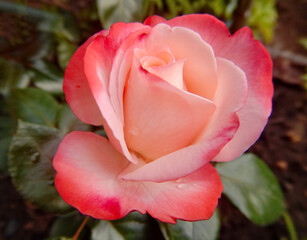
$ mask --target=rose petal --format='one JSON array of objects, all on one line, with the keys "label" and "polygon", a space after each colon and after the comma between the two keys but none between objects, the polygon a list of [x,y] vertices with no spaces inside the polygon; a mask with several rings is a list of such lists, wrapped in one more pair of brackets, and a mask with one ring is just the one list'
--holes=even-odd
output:
[{"label": "rose petal", "polygon": [[90,132],[79,132],[75,131],[65,136],[58,149],[53,161],[53,165],[57,172],[55,180],[55,184],[58,191],[64,200],[69,204],[75,207],[84,214],[103,219],[114,219],[122,217],[130,211],[122,209],[119,203],[119,199],[113,195],[118,184],[113,180],[116,176],[129,161],[125,160],[121,154],[117,152],[105,138]]},{"label": "rose petal", "polygon": [[184,84],[183,77],[183,72],[184,60],[179,60],[175,62],[167,65],[159,66],[155,66],[145,67],[143,66],[144,69],[169,83],[178,88],[183,90],[186,89],[185,82]]},{"label": "rose petal", "polygon": [[88,83],[87,79],[84,73],[84,57],[86,49],[91,42],[98,36],[104,35],[106,31],[102,31],[88,39],[75,53],[69,63],[66,69],[64,78],[63,89],[65,94],[66,100],[74,113],[80,120],[88,124],[97,125],[102,125],[103,121],[101,113],[98,107],[90,89]]},{"label": "rose petal", "polygon": [[107,41],[105,37],[97,37],[88,47],[84,58],[85,60],[85,72],[91,89],[94,97],[102,114],[104,119],[103,121],[106,132],[110,139],[114,147],[120,152],[126,156],[130,161],[135,162],[132,158],[127,148],[126,144],[124,140],[123,129],[123,124],[120,119],[116,114],[108,93],[108,71],[109,67],[112,63],[112,58],[103,58],[103,56],[107,56],[109,54],[106,43]]},{"label": "rose petal", "polygon": [[180,89],[186,90],[185,84],[183,80],[183,68],[185,60],[181,59],[176,61],[171,50],[166,46],[164,50],[163,45],[158,48],[160,49],[149,53],[143,50],[139,49],[135,49],[134,52],[135,56],[139,59],[142,67],[149,72],[159,77]]},{"label": "rose petal", "polygon": [[195,221],[207,219],[211,217],[216,207],[223,188],[220,178],[216,170],[209,164],[207,164],[191,174],[177,180],[160,183],[145,182],[144,186],[148,191],[152,199],[150,205],[151,207],[146,211],[151,215],[159,220],[164,222],[175,223],[175,219],[182,219],[188,221]]},{"label": "rose petal", "polygon": [[171,50],[176,60],[181,59],[185,60],[183,71],[183,78],[188,91],[208,99],[212,99],[216,88],[216,63],[213,51],[209,45],[201,39],[201,37],[196,33],[186,28],[177,27],[171,28],[165,24],[158,24],[151,31],[146,41],[146,45],[148,52],[154,51],[156,49],[161,45],[167,45]]},{"label": "rose petal", "polygon": [[154,16],[150,16],[147,18],[146,19],[144,22],[145,25],[150,25],[148,26],[154,27],[156,25],[160,23],[165,23],[168,21],[162,17],[155,15]]},{"label": "rose petal", "polygon": [[130,164],[120,175],[120,177],[127,180],[144,181],[151,181],[160,182],[173,180],[187,175],[192,173],[206,164],[213,159],[224,146],[233,136],[239,126],[239,122],[238,118],[235,114],[230,116],[229,121],[217,132],[214,135],[208,136],[196,144],[187,147],[171,153],[146,164],[142,163],[134,164]]},{"label": "rose petal", "polygon": [[[143,25],[141,25],[142,27],[137,28],[134,32],[129,34],[118,48],[115,57],[114,57],[112,69],[110,75],[110,83],[109,88],[110,98],[115,110],[117,115],[123,123],[123,95],[125,83],[129,74],[134,54],[133,55],[134,50],[138,48],[143,47],[143,38],[149,31],[150,33],[151,28]],[[132,22],[128,25],[133,24]]]},{"label": "rose petal", "polygon": [[204,130],[196,142],[200,141],[208,136],[214,135],[226,126],[232,126],[232,124],[237,124],[232,121],[233,118],[237,118],[236,112],[240,110],[245,103],[247,96],[247,82],[246,77],[243,71],[238,67],[228,60],[221,58],[217,58],[217,63],[218,69],[217,73],[218,77],[218,84],[216,92],[213,100],[217,107],[216,111],[214,113],[210,122]]},{"label": "rose petal", "polygon": [[[157,24],[162,23],[166,24],[172,27],[178,26],[187,28],[195,32],[200,35],[203,40],[213,47],[214,53],[217,51],[216,46],[221,47],[221,45],[227,41],[231,35],[225,23],[219,20],[215,17],[211,15],[207,14],[188,14],[190,15],[185,15],[177,17],[167,21],[161,17],[157,16],[152,16],[146,19],[144,23],[154,28]],[[215,43],[215,41],[219,41],[219,43]]]},{"label": "rose petal", "polygon": [[240,120],[240,127],[233,138],[215,159],[217,161],[230,161],[242,154],[246,150],[257,140],[263,129],[271,112],[271,101],[273,93],[272,76],[272,63],[269,54],[260,42],[254,39],[251,30],[246,27],[241,29],[231,36],[225,24],[212,16],[203,14],[192,14],[174,18],[166,22],[162,19],[158,17],[145,21],[149,26],[154,26],[160,22],[164,22],[172,27],[179,26],[188,28],[200,34],[203,40],[213,47],[214,53],[217,57],[225,58],[231,61],[244,71],[248,82],[248,97],[246,102],[242,109],[237,113]]},{"label": "rose petal", "polygon": [[117,178],[118,173],[125,167],[128,162],[124,157],[119,154],[105,138],[89,132],[72,132],[64,138],[54,159],[53,163],[57,173],[55,181],[56,186],[60,194],[67,203],[75,207],[82,213],[100,219],[111,220],[121,218],[131,211],[137,210],[142,213],[148,212],[155,218],[165,222],[174,223],[176,219],[182,219],[190,221],[201,220],[210,218],[216,206],[222,191],[222,184],[217,172],[209,163],[197,171],[178,180],[160,183],[150,182],[141,182],[121,180]]},{"label": "rose petal", "polygon": [[129,149],[143,156],[147,161],[152,160],[187,146],[194,140],[209,120],[211,115],[215,108],[214,104],[210,101],[200,97],[178,89],[173,86],[142,69],[136,57],[126,86],[124,100],[125,127],[124,129],[126,142]]},{"label": "rose petal", "polygon": [[248,80],[248,96],[245,104],[237,113],[240,120],[240,127],[233,138],[222,150],[215,159],[215,161],[229,161],[238,157],[252,145],[259,137],[268,120],[269,115],[271,114],[272,106],[273,87],[272,82],[272,64],[271,59],[268,53],[261,43],[253,38],[251,30],[248,28],[243,28],[233,35],[231,43],[229,43],[229,48],[234,49],[240,49],[240,52],[237,51],[232,55],[225,53],[223,57],[229,59],[243,70]]},{"label": "rose petal", "polygon": [[236,113],[242,106],[245,102],[247,94],[247,83],[245,75],[242,70],[227,59],[217,58],[217,65],[218,83],[216,92],[214,97],[214,101],[217,107],[216,111],[214,112],[211,120],[197,140],[190,146],[162,157],[146,165],[142,164],[131,166],[121,173],[121,177],[130,180],[157,181],[164,181],[178,178],[194,171],[213,159],[219,152],[232,138],[239,126],[239,120]]},{"label": "rose petal", "polygon": [[[130,34],[133,34],[143,28],[141,24],[131,24],[117,23],[111,28],[107,37],[102,36],[95,39],[87,48],[84,58],[84,70],[94,97],[102,114],[104,119],[103,123],[107,134],[114,147],[131,161],[136,163],[136,158],[132,158],[128,150],[124,139],[122,118],[120,114],[123,110],[117,105],[113,105],[112,98],[118,98],[117,93],[109,93],[109,81],[111,68],[113,68],[115,55],[117,52],[119,47],[127,36],[130,29]],[[129,65],[128,61],[125,65]]]}]

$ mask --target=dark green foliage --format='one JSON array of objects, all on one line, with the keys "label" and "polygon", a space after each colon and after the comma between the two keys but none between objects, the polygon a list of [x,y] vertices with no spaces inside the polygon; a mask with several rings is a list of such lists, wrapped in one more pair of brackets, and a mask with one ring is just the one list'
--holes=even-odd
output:
[{"label": "dark green foliage", "polygon": [[285,212],[285,204],[282,191],[275,176],[265,163],[258,157],[252,154],[244,154],[242,157],[230,162],[217,164],[216,167],[221,177],[224,188],[224,193],[241,212],[249,219],[256,224],[261,225],[267,225],[277,220]]},{"label": "dark green foliage", "polygon": [[55,171],[52,165],[52,160],[59,144],[62,140],[62,136],[57,129],[40,125],[27,123],[19,121],[17,132],[12,141],[9,154],[9,170],[15,186],[26,199],[45,210],[56,213],[65,213],[71,211],[71,207],[64,202],[55,189],[54,184]]}]

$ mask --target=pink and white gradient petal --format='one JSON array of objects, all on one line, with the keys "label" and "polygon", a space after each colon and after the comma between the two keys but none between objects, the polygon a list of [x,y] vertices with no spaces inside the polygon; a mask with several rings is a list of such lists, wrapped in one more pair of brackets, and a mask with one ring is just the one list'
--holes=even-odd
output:
[{"label": "pink and white gradient petal", "polygon": [[217,74],[218,82],[217,89],[214,96],[213,100],[217,108],[212,117],[209,124],[206,127],[195,143],[201,142],[203,138],[207,138],[209,136],[213,136],[227,126],[231,127],[233,123],[234,125],[233,119],[238,119],[237,113],[244,105],[246,101],[247,95],[247,80],[245,75],[243,71],[238,67],[228,60],[221,58],[217,58],[217,63],[218,69]]},{"label": "pink and white gradient petal", "polygon": [[115,148],[129,159],[130,161],[135,162],[135,159],[132,158],[127,148],[125,141],[124,142],[123,123],[120,119],[116,114],[113,106],[110,99],[108,90],[109,78],[109,72],[107,71],[111,69],[113,58],[104,57],[108,55],[107,41],[105,37],[99,37],[94,40],[88,47],[85,56],[85,72],[92,92],[100,111],[103,115],[103,121],[106,132]]},{"label": "pink and white gradient petal", "polygon": [[[112,103],[112,98],[118,99],[119,97],[116,92],[109,93],[112,85],[110,81],[111,69],[113,69],[116,61],[116,55],[120,47],[126,40],[132,34],[138,35],[134,32],[143,32],[144,26],[138,23],[132,23],[128,24],[122,23],[117,23],[112,26],[107,36],[97,37],[87,48],[84,59],[84,65],[85,73],[95,100],[103,116],[103,124],[107,134],[114,147],[131,161],[136,163],[138,159],[131,156],[124,139],[123,126],[123,120],[121,116],[122,109],[118,105],[114,105],[114,100]],[[125,64],[129,66],[129,61]]]},{"label": "pink and white gradient petal", "polygon": [[[245,75],[242,70],[226,59],[217,58],[217,67],[218,83],[216,92],[214,98],[216,109],[204,131],[202,131],[198,138],[187,147],[161,157],[147,164],[131,165],[121,173],[122,177],[130,180],[165,181],[178,178],[194,171],[215,158],[220,151],[233,137],[239,126],[239,119],[236,113],[245,104],[247,93],[247,83]],[[191,162],[186,160],[191,158]]]},{"label": "pink and white gradient petal", "polygon": [[272,73],[272,62],[269,54],[260,42],[254,39],[251,30],[248,28],[243,28],[232,36],[231,41],[228,46],[230,49],[234,49],[234,54],[230,55],[228,52],[221,53],[221,57],[228,59],[238,66],[246,75],[248,86],[248,94],[246,102],[242,108],[237,113],[240,120],[240,127],[233,138],[222,150],[214,160],[217,161],[229,161],[238,157],[252,145],[259,137],[268,120],[272,110],[272,98],[273,94]]},{"label": "pink and white gradient petal", "polygon": [[215,109],[213,102],[182,90],[172,85],[142,68],[137,57],[135,57],[129,78],[126,84],[124,99],[125,123],[124,134],[127,145],[130,150],[144,157],[146,161],[151,161],[170,153],[190,145],[206,125]]},{"label": "pink and white gradient petal", "polygon": [[[178,60],[178,61],[171,63],[167,65],[157,65],[145,66],[142,64],[144,69],[160,78],[178,88],[186,91],[186,87],[183,78],[183,72],[184,60]],[[145,62],[145,64],[154,64],[154,63],[158,64],[160,62],[149,62],[152,61],[152,57]],[[162,61],[159,58],[158,60]]]},{"label": "pink and white gradient petal", "polygon": [[90,89],[87,79],[84,72],[84,57],[86,49],[91,42],[98,36],[106,35],[106,31],[103,31],[96,34],[90,38],[75,52],[68,65],[66,69],[64,78],[63,89],[65,94],[66,100],[74,113],[80,120],[88,124],[97,125],[102,125],[103,121],[101,113],[98,107]]},{"label": "pink and white gradient petal", "polygon": [[228,59],[240,68],[245,73],[248,83],[248,97],[246,102],[242,109],[237,114],[240,120],[240,126],[237,132],[231,141],[224,147],[220,153],[214,160],[217,161],[229,161],[239,156],[251,146],[259,137],[264,127],[271,112],[272,104],[271,100],[273,95],[272,72],[272,62],[268,52],[258,40],[255,40],[250,29],[246,27],[239,30],[233,35],[230,34],[226,25],[221,21],[210,15],[200,14],[192,14],[174,18],[168,21],[164,20],[163,18],[154,16],[147,19],[145,23],[153,27],[160,23],[165,23],[172,27],[178,26],[185,27],[198,33],[202,38],[206,42],[213,48],[215,56]]},{"label": "pink and white gradient petal", "polygon": [[130,71],[131,65],[132,65],[134,49],[141,48],[143,47],[143,38],[150,32],[151,28],[142,24],[140,28],[138,24],[136,30],[128,35],[118,48],[115,56],[114,56],[112,68],[109,78],[110,80],[109,89],[109,93],[112,105],[113,105],[117,115],[123,123],[123,96],[125,84]]},{"label": "pink and white gradient petal", "polygon": [[143,162],[136,165],[131,163],[120,175],[120,177],[127,180],[144,181],[151,181],[160,182],[174,180],[192,173],[206,164],[214,158],[224,146],[233,136],[239,126],[239,120],[235,114],[230,116],[229,120],[226,125],[221,128],[220,131],[203,139],[198,143],[181,149],[161,157],[149,163],[145,164]]},{"label": "pink and white gradient petal", "polygon": [[160,45],[164,46],[165,45],[169,47],[176,60],[184,59],[183,73],[183,77],[187,90],[190,92],[211,100],[214,94],[216,87],[216,62],[213,50],[207,43],[202,40],[199,34],[186,28],[176,27],[172,28],[165,24],[159,24],[154,26],[145,42],[146,47],[148,52],[154,51]]},{"label": "pink and white gradient petal", "polygon": [[182,219],[190,221],[202,220],[210,218],[217,204],[219,198],[223,189],[221,181],[217,172],[209,163],[193,173],[175,181],[167,181],[162,183],[150,182],[127,181],[118,178],[118,174],[122,171],[129,162],[120,154],[111,145],[105,138],[90,132],[72,132],[64,138],[54,159],[54,166],[57,172],[55,183],[60,194],[67,203],[75,207],[82,213],[99,219],[112,220],[121,218],[130,212],[136,210],[142,213],[148,213],[163,222],[175,223],[176,219]]}]

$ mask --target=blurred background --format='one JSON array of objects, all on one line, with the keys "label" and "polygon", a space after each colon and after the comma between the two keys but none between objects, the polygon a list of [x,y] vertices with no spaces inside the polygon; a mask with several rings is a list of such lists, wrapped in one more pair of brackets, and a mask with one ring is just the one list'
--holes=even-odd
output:
[{"label": "blurred background", "polygon": [[[38,124],[55,125],[68,133],[68,129],[87,129],[71,118],[64,123],[57,123],[57,114],[52,112],[56,104],[65,104],[62,88],[63,74],[69,60],[77,47],[89,37],[103,28],[107,29],[116,21],[142,21],[149,15],[158,14],[168,19],[179,15],[193,13],[211,13],[225,22],[233,34],[240,27],[248,25],[253,31],[254,36],[264,43],[272,57],[274,65],[274,87],[273,112],[268,124],[259,140],[249,151],[261,157],[276,175],[285,195],[286,207],[294,223],[299,239],[307,239],[307,141],[306,137],[307,113],[307,0],[152,0],[48,0],[8,1],[0,0],[0,240],[43,239],[47,238],[54,227],[55,215],[43,210],[44,206],[38,207],[26,200],[17,192],[8,173],[8,151],[12,137],[16,132],[18,119]],[[220,240],[246,239],[279,240],[289,239],[285,221],[281,219],[267,226],[256,226],[246,218],[224,196],[219,203],[221,223]],[[44,117],[34,113],[41,110],[37,103],[51,107]],[[24,106],[32,106],[30,110]]]}]

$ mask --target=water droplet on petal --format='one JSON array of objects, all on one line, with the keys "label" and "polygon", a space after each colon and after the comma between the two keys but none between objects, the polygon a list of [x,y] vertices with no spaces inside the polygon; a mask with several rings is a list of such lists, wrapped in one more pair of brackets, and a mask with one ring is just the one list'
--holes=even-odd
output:
[{"label": "water droplet on petal", "polygon": [[186,181],[182,178],[180,178],[175,181],[177,183],[182,183]]},{"label": "water droplet on petal", "polygon": [[187,185],[185,184],[180,184],[176,186],[178,187],[176,188],[182,189],[186,188]]},{"label": "water droplet on petal", "polygon": [[139,133],[139,128],[133,127],[128,131],[133,135],[138,135]]}]

